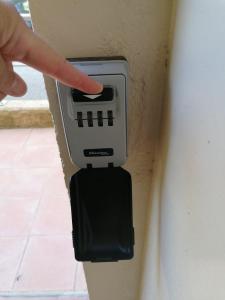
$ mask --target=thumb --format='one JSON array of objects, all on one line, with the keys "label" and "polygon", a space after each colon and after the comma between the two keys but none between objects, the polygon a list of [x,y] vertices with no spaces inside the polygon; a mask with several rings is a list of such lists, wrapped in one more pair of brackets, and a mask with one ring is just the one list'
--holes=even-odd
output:
[{"label": "thumb", "polygon": [[25,94],[27,89],[26,85],[22,78],[17,74],[13,71],[12,64],[8,62],[0,55],[0,79],[1,77],[0,84],[0,98],[3,99],[6,95],[17,96],[21,96]]}]

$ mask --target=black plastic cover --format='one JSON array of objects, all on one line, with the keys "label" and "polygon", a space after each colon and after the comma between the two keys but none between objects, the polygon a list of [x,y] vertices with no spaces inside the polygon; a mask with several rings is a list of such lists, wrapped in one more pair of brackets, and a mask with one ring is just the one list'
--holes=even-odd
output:
[{"label": "black plastic cover", "polygon": [[110,167],[108,168],[92,168],[82,169],[72,176],[70,184],[70,193],[72,214],[73,232],[73,240],[75,252],[75,256],[78,261],[107,262],[130,259],[133,257],[134,234],[132,215],[132,194],[131,177],[129,173],[120,167]]}]

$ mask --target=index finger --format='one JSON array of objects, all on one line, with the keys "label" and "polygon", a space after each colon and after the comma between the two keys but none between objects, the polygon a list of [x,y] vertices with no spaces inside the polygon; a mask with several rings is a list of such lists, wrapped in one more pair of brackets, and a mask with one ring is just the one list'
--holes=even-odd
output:
[{"label": "index finger", "polygon": [[102,91],[102,84],[97,82],[92,79],[87,75],[75,68],[64,58],[53,49],[44,41],[39,37],[29,30],[27,30],[22,37],[21,45],[23,48],[22,54],[20,61],[35,68],[36,69],[56,79],[69,86],[74,87],[87,93],[96,94]]}]

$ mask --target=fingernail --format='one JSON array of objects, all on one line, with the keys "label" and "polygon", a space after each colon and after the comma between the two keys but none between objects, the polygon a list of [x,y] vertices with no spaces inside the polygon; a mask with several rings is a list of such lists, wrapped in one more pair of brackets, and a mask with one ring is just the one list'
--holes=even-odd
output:
[{"label": "fingernail", "polygon": [[101,92],[102,92],[103,89],[103,85],[101,83],[97,82],[98,87],[98,91]]},{"label": "fingernail", "polygon": [[94,84],[93,88],[92,88],[95,93],[98,94],[96,93],[101,93],[103,89],[103,84],[102,84],[97,81],[95,81]]}]

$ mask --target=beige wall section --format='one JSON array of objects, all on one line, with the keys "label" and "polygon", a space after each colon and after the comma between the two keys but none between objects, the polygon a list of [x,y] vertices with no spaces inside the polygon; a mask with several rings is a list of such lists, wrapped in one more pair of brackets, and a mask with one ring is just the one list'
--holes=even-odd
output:
[{"label": "beige wall section", "polygon": [[225,140],[224,136],[225,124],[225,1],[217,0],[177,0],[176,24],[174,32],[171,66],[169,74],[167,103],[165,109],[160,158],[154,182],[154,196],[152,200],[152,211],[147,238],[148,242],[146,247],[145,274],[143,279],[142,300],[213,300],[225,300],[225,236],[224,232],[225,224],[224,212],[225,208]]},{"label": "beige wall section", "polygon": [[[138,290],[142,266],[142,255],[146,218],[146,213],[150,199],[150,189],[155,143],[157,139],[161,105],[164,88],[164,79],[167,62],[167,38],[169,23],[171,1],[165,0],[72,0],[61,1],[57,0],[30,0],[30,6],[35,30],[60,52],[66,57],[102,56],[123,55],[128,59],[130,68],[129,109],[129,157],[126,167],[132,174],[133,180],[133,193],[134,221],[136,236],[135,257],[132,261],[126,262],[96,264],[86,263],[85,268],[88,286],[91,300],[137,300]],[[51,110],[53,114],[60,151],[64,166],[67,184],[71,174],[75,172],[75,167],[69,162],[61,121],[55,86],[53,80],[47,79],[46,82]]]}]

